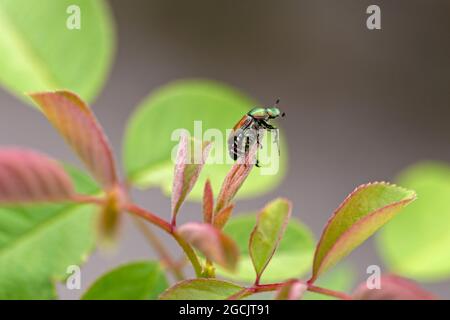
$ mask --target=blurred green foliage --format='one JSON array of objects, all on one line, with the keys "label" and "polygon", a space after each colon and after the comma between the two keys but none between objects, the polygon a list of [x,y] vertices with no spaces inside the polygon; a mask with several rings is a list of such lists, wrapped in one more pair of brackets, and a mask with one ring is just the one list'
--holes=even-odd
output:
[{"label": "blurred green foliage", "polygon": [[[37,1],[21,0],[1,0],[0,5],[0,83],[8,90],[19,97],[24,99],[23,92],[63,89],[69,89],[75,92],[88,101],[92,101],[102,88],[110,69],[115,45],[115,37],[112,19],[109,8],[103,0],[41,0]],[[69,6],[78,6],[80,10],[80,29],[71,30],[66,26],[67,20],[71,16],[71,11],[67,12]]]},{"label": "blurred green foliage", "polygon": [[120,266],[108,272],[96,280],[83,296],[82,299],[87,300],[155,300],[168,286],[168,282],[164,272],[159,262],[146,261],[135,262]]},{"label": "blurred green foliage", "polygon": [[406,208],[394,219],[382,229],[377,239],[377,245],[381,256],[392,271],[401,275],[418,280],[433,281],[450,278],[450,168],[447,164],[434,162],[427,162],[415,165],[405,170],[398,178],[398,182],[403,186],[416,190],[418,197],[416,201]]},{"label": "blurred green foliage", "polygon": [[[56,293],[54,285],[54,280],[62,280],[66,278],[68,265],[79,265],[85,261],[94,247],[95,235],[92,228],[94,215],[98,209],[91,205],[55,204],[41,205],[5,207],[0,207],[0,299],[49,299],[56,298]],[[77,190],[84,193],[91,194],[98,192],[99,190],[90,178],[74,168],[66,166],[66,170],[70,175]]]}]

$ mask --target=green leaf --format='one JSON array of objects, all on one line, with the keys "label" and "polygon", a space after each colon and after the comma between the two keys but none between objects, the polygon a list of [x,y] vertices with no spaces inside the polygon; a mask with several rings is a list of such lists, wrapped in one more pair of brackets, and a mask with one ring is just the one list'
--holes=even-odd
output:
[{"label": "green leaf", "polygon": [[[89,205],[46,204],[45,205],[5,207],[0,207],[0,299],[49,299],[57,297],[53,282],[64,279],[68,275],[66,272],[69,265],[79,265],[84,262],[93,248],[95,241],[95,233],[92,226],[94,214],[97,208]],[[68,170],[77,191],[85,193],[95,193],[100,190],[92,183],[90,179],[70,166]]]},{"label": "green leaf", "polygon": [[[200,137],[209,129],[217,129],[221,132],[223,141],[214,141],[214,137],[206,136],[204,140],[212,140],[213,144],[209,158],[196,185],[190,195],[190,199],[201,200],[205,181],[209,176],[214,190],[219,190],[222,182],[231,167],[232,161],[228,154],[226,143],[227,139],[226,131],[232,128],[256,103],[233,89],[218,83],[207,81],[193,81],[181,81],[167,85],[150,95],[139,107],[128,123],[124,144],[124,162],[126,171],[130,181],[136,186],[143,188],[154,186],[159,186],[168,194],[170,194],[173,171],[172,153],[178,142],[171,139],[174,131],[178,129],[186,129],[194,136],[194,121],[202,121],[202,133]],[[283,141],[283,136],[281,132],[281,156],[279,160],[279,172],[274,175],[262,175],[262,169],[253,170],[237,196],[243,197],[252,197],[274,189],[280,182],[284,174],[287,160],[286,147]],[[278,160],[278,152],[275,145],[270,142],[263,146],[271,152],[272,148]],[[216,164],[208,163],[217,156],[228,164]],[[262,164],[266,159],[260,158]]]},{"label": "green leaf", "polygon": [[[342,292],[349,292],[353,287],[355,283],[354,275],[355,271],[348,264],[344,264],[338,266],[331,271],[324,274],[317,280],[316,285],[320,287]],[[301,300],[336,300],[336,298],[321,294],[313,292],[307,291]]]},{"label": "green leaf", "polygon": [[[312,232],[304,225],[295,219],[291,219],[288,224],[286,230],[277,250],[271,260],[262,277],[262,282],[275,282],[282,281],[304,275],[311,268],[315,244]],[[255,271],[249,254],[249,250],[248,246],[250,235],[256,223],[256,214],[246,214],[232,217],[224,228],[224,232],[236,241],[241,254],[236,273],[230,273],[220,268],[217,269],[217,273],[228,278],[236,281],[253,282],[255,279]]]},{"label": "green leaf", "polygon": [[249,253],[253,263],[256,272],[256,276],[259,281],[263,272],[267,266],[276,250],[283,236],[291,214],[292,204],[287,200],[279,198],[269,203],[257,216],[257,222],[251,234],[249,244]]},{"label": "green leaf", "polygon": [[386,223],[390,220],[404,207],[415,199],[415,192],[382,182],[363,185],[359,187],[349,195],[334,213],[325,228],[316,249],[313,266],[313,273],[309,282],[313,283],[319,275],[334,265],[362,243]]},{"label": "green leaf", "polygon": [[[114,45],[114,36],[112,19],[107,4],[102,0],[42,0],[38,1],[20,0],[1,0],[0,5],[0,83],[11,92],[23,99],[23,92],[61,89],[66,88],[79,93],[85,100],[91,100],[96,96],[103,85],[111,65]],[[80,8],[81,28],[71,30],[66,27],[66,23],[71,14],[67,13],[68,7],[74,5]]]},{"label": "green leaf", "polygon": [[450,278],[450,234],[449,230],[450,220],[450,167],[444,163],[426,162],[411,167],[401,174],[398,180],[401,184],[416,191],[418,195],[418,200],[406,208],[404,213],[392,220],[380,233],[376,243],[381,256],[391,271],[409,278],[424,281],[434,281]]},{"label": "green leaf", "polygon": [[88,300],[155,300],[168,286],[168,281],[159,263],[150,261],[143,262],[135,262],[118,267],[100,277],[87,291],[81,299]]},{"label": "green leaf", "polygon": [[72,180],[76,193],[80,194],[91,195],[99,192],[100,188],[93,179],[89,175],[77,168],[73,166],[66,163],[63,163],[64,170],[68,173]]},{"label": "green leaf", "polygon": [[228,282],[215,279],[194,279],[192,280],[186,280],[178,283],[165,291],[160,297],[161,300],[223,300],[239,292],[244,287]]}]

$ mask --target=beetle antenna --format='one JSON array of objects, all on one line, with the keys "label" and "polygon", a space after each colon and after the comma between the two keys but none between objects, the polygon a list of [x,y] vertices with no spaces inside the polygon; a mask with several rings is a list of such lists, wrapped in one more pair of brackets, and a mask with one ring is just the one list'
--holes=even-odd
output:
[{"label": "beetle antenna", "polygon": [[280,102],[280,99],[278,98],[275,103],[275,107],[276,105],[277,107]]}]

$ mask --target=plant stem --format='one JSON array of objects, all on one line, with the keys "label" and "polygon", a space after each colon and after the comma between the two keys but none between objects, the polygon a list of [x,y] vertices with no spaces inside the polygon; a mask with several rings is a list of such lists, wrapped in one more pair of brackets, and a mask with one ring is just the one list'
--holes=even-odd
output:
[{"label": "plant stem", "polygon": [[134,204],[130,204],[125,207],[125,210],[142,218],[160,228],[172,236],[177,242],[183,250],[190,261],[195,271],[197,277],[201,277],[202,273],[202,267],[200,263],[196,254],[190,245],[182,237],[181,238],[174,227],[171,224],[164,220],[160,218],[156,215]]},{"label": "plant stem", "polygon": [[227,298],[226,300],[238,300],[248,296],[256,292],[252,291],[252,288],[243,288],[243,289],[232,295]]},{"label": "plant stem", "polygon": [[244,288],[235,294],[234,294],[226,299],[228,300],[234,300],[241,299],[248,296],[256,293],[263,292],[275,291],[285,284],[286,283],[274,283],[272,284],[263,284],[265,285],[254,284],[252,287]]},{"label": "plant stem", "polygon": [[276,291],[277,290],[284,285],[286,284],[284,283],[275,283],[271,284],[267,284],[259,285],[261,284],[255,285],[252,288],[255,293],[272,291]]},{"label": "plant stem", "polygon": [[202,277],[202,267],[200,263],[196,254],[192,248],[183,238],[179,236],[175,229],[174,229],[171,234],[178,243],[185,253],[187,257],[190,261],[193,267],[197,277]]},{"label": "plant stem", "polygon": [[[202,267],[200,263],[196,254],[192,248],[183,238],[179,236],[177,232],[174,224],[169,223],[155,214],[144,209],[132,203],[131,203],[124,206],[124,210],[137,216],[142,218],[163,230],[174,238],[183,250],[190,261],[198,278],[202,276]],[[103,199],[94,197],[77,195],[73,200],[79,203],[90,203],[99,205],[103,205],[104,201]]]},{"label": "plant stem", "polygon": [[154,249],[160,258],[163,263],[172,273],[175,279],[178,281],[184,280],[185,278],[181,265],[173,259],[171,255],[167,249],[156,234],[140,219],[134,216],[134,220],[137,226],[141,232],[146,238],[150,244]]},{"label": "plant stem", "polygon": [[172,229],[170,224],[164,220],[153,213],[150,212],[138,206],[133,204],[130,204],[125,207],[125,210],[144,219],[158,227],[163,230],[169,234],[172,234]]},{"label": "plant stem", "polygon": [[[265,292],[275,291],[279,289],[287,283],[283,282],[282,283],[262,284],[256,284],[248,288],[244,288],[235,294],[234,294],[227,298],[227,300],[232,300],[241,299],[248,296],[256,293]],[[343,300],[352,300],[351,296],[345,293],[323,288],[315,286],[309,284],[305,284],[307,285],[307,290],[313,292],[337,298]]]},{"label": "plant stem", "polygon": [[213,262],[208,259],[206,259],[205,264],[205,266],[202,272],[202,276],[206,278],[215,278],[215,268]]},{"label": "plant stem", "polygon": [[308,284],[307,290],[313,292],[315,292],[321,294],[326,295],[337,298],[343,300],[352,300],[353,298],[349,295],[345,293],[328,289],[315,286],[311,285]]}]

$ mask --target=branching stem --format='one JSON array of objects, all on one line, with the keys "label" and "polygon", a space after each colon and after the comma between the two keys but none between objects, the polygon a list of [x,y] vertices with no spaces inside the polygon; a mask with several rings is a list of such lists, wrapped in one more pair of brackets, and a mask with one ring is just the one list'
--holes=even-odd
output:
[{"label": "branching stem", "polygon": [[308,285],[307,290],[313,292],[329,296],[337,298],[343,300],[350,300],[354,299],[349,295],[345,293],[328,289],[315,286],[311,285]]},{"label": "branching stem", "polygon": [[[282,283],[264,284],[256,284],[251,287],[245,288],[233,295],[227,298],[227,300],[234,300],[241,299],[256,293],[265,292],[276,291],[287,283],[283,282]],[[307,287],[307,291],[309,291],[329,296],[343,300],[352,300],[351,296],[345,293],[323,288],[307,284],[306,283]]]},{"label": "branching stem", "polygon": [[202,273],[202,267],[200,263],[196,254],[191,246],[181,237],[180,237],[175,228],[169,223],[163,219],[159,217],[153,213],[146,210],[134,204],[130,204],[125,207],[125,210],[148,221],[149,222],[163,230],[174,238],[183,250],[187,257],[190,261],[195,271],[197,277],[201,277]]},{"label": "branching stem", "polygon": [[160,259],[167,268],[173,274],[174,278],[178,281],[184,280],[185,278],[183,271],[183,266],[178,262],[173,259],[171,254],[160,240],[158,236],[151,229],[145,222],[137,217],[134,217],[137,226],[141,232],[158,255]]}]

